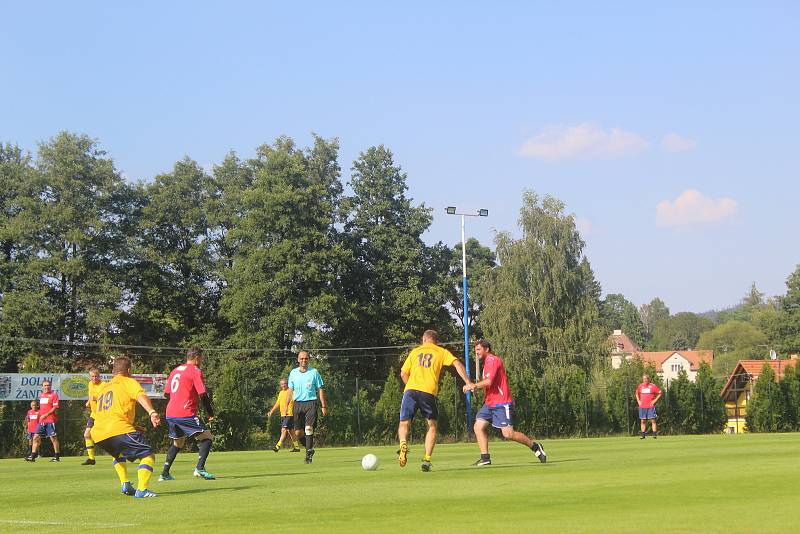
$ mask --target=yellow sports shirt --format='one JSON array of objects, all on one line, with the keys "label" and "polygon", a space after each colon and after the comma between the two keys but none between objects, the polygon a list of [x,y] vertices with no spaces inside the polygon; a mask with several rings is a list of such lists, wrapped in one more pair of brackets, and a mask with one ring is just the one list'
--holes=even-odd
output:
[{"label": "yellow sports shirt", "polygon": [[99,392],[102,387],[105,383],[102,381],[96,384],[90,381],[88,384],[88,393],[90,408],[90,417],[95,418],[96,416],[96,411],[97,403],[95,399],[99,396]]},{"label": "yellow sports shirt", "polygon": [[136,431],[133,424],[138,396],[144,394],[143,388],[135,379],[121,375],[115,375],[109,382],[102,384],[98,396],[97,405],[94,417],[95,421],[91,433],[93,440],[98,442],[111,437]]},{"label": "yellow sports shirt", "polygon": [[438,391],[440,374],[443,366],[450,366],[457,360],[447,349],[431,343],[425,343],[415,348],[410,352],[400,371],[410,375],[404,390],[415,390],[437,395]]},{"label": "yellow sports shirt", "polygon": [[288,396],[288,389],[286,390],[282,390],[278,393],[277,402],[279,406],[280,412],[281,417],[289,416],[293,416],[293,408],[294,402],[293,398],[288,398],[288,402],[287,409],[286,413],[283,412],[283,408],[284,404]]}]

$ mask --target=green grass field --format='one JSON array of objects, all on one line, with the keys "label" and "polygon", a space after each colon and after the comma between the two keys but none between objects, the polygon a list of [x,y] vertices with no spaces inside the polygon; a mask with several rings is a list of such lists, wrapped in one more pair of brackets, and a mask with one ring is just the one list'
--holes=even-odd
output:
[{"label": "green grass field", "polygon": [[[219,477],[215,482],[191,477],[195,454],[180,454],[172,470],[178,481],[158,483],[155,475],[151,486],[161,497],[138,500],[118,494],[118,483],[108,457],[101,457],[95,467],[80,466],[82,458],[66,457],[57,465],[44,459],[30,465],[22,460],[0,460],[0,532],[45,531],[82,533],[135,528],[137,532],[262,532],[280,530],[295,532],[475,532],[491,530],[507,532],[742,532],[788,532],[800,530],[797,508],[799,434],[661,437],[657,440],[632,438],[553,440],[544,442],[550,459],[543,465],[527,449],[514,443],[492,442],[493,466],[478,468],[469,465],[478,456],[475,444],[438,445],[433,458],[434,472],[419,471],[420,445],[412,445],[410,464],[402,470],[395,462],[394,447],[319,448],[312,465],[303,464],[303,454],[263,452],[212,453],[207,468]],[[359,461],[368,451],[380,456],[379,471],[364,472]]]}]

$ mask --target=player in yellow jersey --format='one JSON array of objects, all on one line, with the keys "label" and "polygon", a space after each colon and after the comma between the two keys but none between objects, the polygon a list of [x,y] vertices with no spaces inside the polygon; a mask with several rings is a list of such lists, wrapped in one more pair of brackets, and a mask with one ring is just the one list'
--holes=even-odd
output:
[{"label": "player in yellow jersey", "polygon": [[281,379],[279,383],[280,389],[276,402],[266,415],[268,419],[276,410],[280,410],[281,422],[281,432],[279,440],[273,448],[273,452],[278,452],[282,446],[284,440],[288,435],[292,439],[293,445],[291,452],[300,452],[299,443],[291,431],[293,427],[293,414],[294,400],[288,396],[288,383],[286,379]]},{"label": "player in yellow jersey", "polygon": [[[102,385],[98,393],[94,424],[91,431],[91,437],[97,445],[113,457],[113,464],[122,485],[121,493],[125,495],[133,495],[137,498],[157,497],[157,494],[149,490],[148,486],[155,462],[155,456],[151,447],[145,440],[141,432],[133,426],[137,402],[148,411],[153,428],[161,424],[160,415],[154,410],[151,402],[138,382],[131,377],[131,359],[125,356],[115,358],[113,365],[113,378]],[[126,462],[139,460],[138,475],[138,489],[134,490],[128,477]]]},{"label": "player in yellow jersey", "polygon": [[94,442],[91,437],[91,429],[94,423],[94,419],[96,414],[96,409],[98,393],[103,383],[100,381],[100,371],[96,368],[89,369],[88,399],[85,406],[90,409],[90,415],[88,419],[84,433],[85,444],[88,458],[81,465],[95,465],[95,459]]},{"label": "player in yellow jersey", "polygon": [[428,428],[425,439],[425,452],[421,467],[422,471],[431,471],[431,457],[436,439],[438,410],[436,398],[438,391],[441,371],[444,366],[453,366],[466,385],[466,388],[471,390],[474,386],[467,376],[464,365],[446,349],[438,345],[438,333],[433,330],[426,330],[422,337],[422,345],[416,347],[410,352],[401,369],[401,377],[405,385],[400,411],[400,421],[398,431],[400,443],[398,462],[402,468],[407,464],[408,445],[407,441],[410,424],[416,412],[420,411],[427,421]]}]

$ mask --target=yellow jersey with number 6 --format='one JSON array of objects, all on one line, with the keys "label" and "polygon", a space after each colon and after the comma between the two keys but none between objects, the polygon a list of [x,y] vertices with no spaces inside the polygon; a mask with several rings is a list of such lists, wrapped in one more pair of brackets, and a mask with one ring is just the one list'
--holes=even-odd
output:
[{"label": "yellow jersey with number 6", "polygon": [[92,439],[96,442],[115,436],[135,432],[134,421],[137,398],[144,393],[142,386],[135,379],[121,375],[115,375],[110,381],[104,384],[99,391],[95,416],[95,421],[91,431]]},{"label": "yellow jersey with number 6", "polygon": [[444,366],[452,366],[456,359],[454,355],[444,348],[431,343],[425,343],[413,349],[409,354],[400,371],[410,375],[404,390],[415,390],[425,392],[437,396],[441,371]]}]

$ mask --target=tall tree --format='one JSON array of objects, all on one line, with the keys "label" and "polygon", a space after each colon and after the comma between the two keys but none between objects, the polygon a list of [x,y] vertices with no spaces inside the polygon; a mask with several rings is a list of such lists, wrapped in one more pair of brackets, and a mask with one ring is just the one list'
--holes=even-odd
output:
[{"label": "tall tree", "polygon": [[[452,331],[452,321],[444,307],[448,289],[447,271],[452,253],[443,245],[426,246],[421,237],[433,221],[431,210],[423,205],[415,205],[407,195],[407,176],[394,161],[392,152],[383,146],[370,147],[353,163],[350,184],[353,194],[346,199],[345,207],[347,217],[344,227],[346,241],[352,256],[348,269],[341,281],[342,292],[348,304],[342,316],[336,340],[337,344],[370,346],[412,343],[418,339],[425,328],[436,328],[445,340]],[[362,362],[362,366],[373,378],[384,378],[389,362]]]},{"label": "tall tree", "polygon": [[670,314],[669,308],[666,305],[660,298],[656,297],[651,300],[649,304],[643,304],[640,308],[640,316],[644,324],[645,334],[648,339],[653,336],[656,324],[661,320],[669,318]]},{"label": "tall tree", "polygon": [[646,329],[638,310],[634,304],[628,300],[621,294],[609,294],[602,302],[600,310],[601,319],[609,332],[616,329],[621,329],[635,342],[642,348],[646,340]]},{"label": "tall tree", "polygon": [[779,311],[776,317],[773,317],[768,326],[770,339],[775,342],[777,350],[784,353],[795,353],[800,352],[800,264],[786,280],[787,293],[779,298]]},{"label": "tall tree", "polygon": [[705,317],[689,312],[682,312],[665,319],[660,320],[656,325],[653,336],[650,342],[650,347],[654,350],[684,350],[696,347],[700,336],[704,332],[713,328],[713,322]]},{"label": "tall tree", "polygon": [[769,354],[766,346],[767,336],[756,327],[746,322],[733,320],[722,324],[701,334],[697,343],[697,348],[716,351],[713,365],[715,372],[719,375],[729,375],[739,359],[764,359]]},{"label": "tall tree", "polygon": [[[477,239],[471,238],[466,241],[465,245],[468,281],[468,309],[469,329],[475,339],[482,337],[482,332],[476,327],[478,318],[483,308],[485,288],[491,274],[491,270],[496,266],[495,253],[488,247],[482,246]],[[463,269],[462,246],[459,242],[452,248],[449,271],[449,280],[448,305],[463,329],[463,317],[464,313],[463,296]]]},{"label": "tall tree", "polygon": [[232,342],[245,346],[288,349],[299,340],[308,345],[319,341],[325,331],[336,327],[337,296],[332,286],[340,274],[338,269],[344,250],[338,241],[335,226],[341,189],[337,159],[338,141],[316,138],[312,148],[301,150],[288,137],[280,137],[272,145],[259,146],[256,158],[248,163],[254,170],[252,185],[241,193],[241,214],[236,225],[226,236],[226,245],[237,253],[224,273],[227,284],[222,294],[221,311],[234,327]]},{"label": "tall tree", "polygon": [[608,333],[598,326],[598,311],[593,277],[588,276],[588,264],[583,256],[584,243],[577,230],[572,216],[563,214],[565,205],[559,200],[549,196],[541,197],[529,191],[524,194],[519,220],[522,237],[514,240],[508,232],[499,234],[496,240],[499,265],[493,272],[485,293],[485,307],[480,318],[481,326],[514,367],[528,366],[543,354],[560,355],[579,353],[597,357],[606,354],[605,344]]}]

